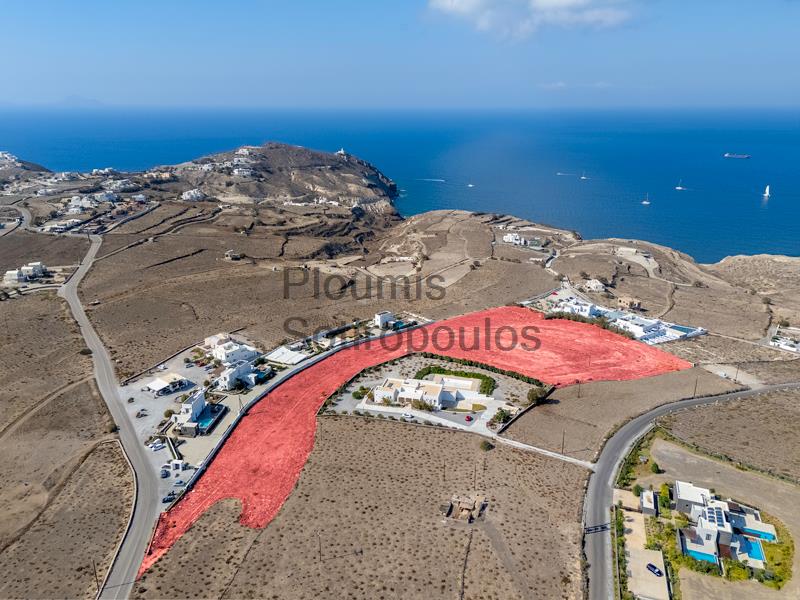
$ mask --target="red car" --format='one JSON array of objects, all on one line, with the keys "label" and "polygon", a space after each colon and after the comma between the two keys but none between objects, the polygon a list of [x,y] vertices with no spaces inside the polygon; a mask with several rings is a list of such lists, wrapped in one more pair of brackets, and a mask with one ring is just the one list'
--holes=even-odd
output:
[{"label": "red car", "polygon": [[467,422],[471,422],[473,419],[474,418],[470,415],[466,415],[465,417],[465,421]]}]

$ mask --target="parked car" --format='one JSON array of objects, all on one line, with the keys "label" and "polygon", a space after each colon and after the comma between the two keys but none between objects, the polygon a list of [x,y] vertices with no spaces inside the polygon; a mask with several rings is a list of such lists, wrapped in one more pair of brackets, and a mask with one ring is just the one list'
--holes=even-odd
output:
[{"label": "parked car", "polygon": [[404,413],[400,416],[405,419],[411,420],[414,418],[412,414],[408,413]]},{"label": "parked car", "polygon": [[169,471],[165,469],[162,469],[160,473],[160,477],[163,478],[168,478],[169,476]]},{"label": "parked car", "polygon": [[652,573],[656,576],[658,577],[662,577],[663,573],[658,567],[651,563],[648,563],[646,567]]},{"label": "parked car", "polygon": [[182,480],[176,480],[173,485],[176,486],[184,486],[185,484],[186,483]]},{"label": "parked car", "polygon": [[151,446],[150,445],[151,450],[155,452],[159,451],[165,448],[166,446],[162,443]]},{"label": "parked car", "polygon": [[470,415],[466,415],[465,417],[465,421],[468,422],[469,422],[473,421],[473,417]]},{"label": "parked car", "polygon": [[162,503],[169,503],[173,501],[174,497],[169,495],[162,498]]}]

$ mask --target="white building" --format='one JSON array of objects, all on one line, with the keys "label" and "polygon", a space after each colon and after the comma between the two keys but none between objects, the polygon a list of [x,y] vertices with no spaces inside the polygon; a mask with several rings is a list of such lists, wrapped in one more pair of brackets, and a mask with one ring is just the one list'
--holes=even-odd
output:
[{"label": "white building", "polygon": [[381,329],[387,329],[394,320],[395,322],[395,318],[394,314],[388,311],[382,311],[374,314],[374,325]]},{"label": "white building", "polygon": [[219,389],[227,391],[235,388],[239,381],[252,388],[259,381],[260,372],[255,370],[250,362],[241,359],[224,370],[217,379],[217,385]]},{"label": "white building", "polygon": [[25,278],[29,280],[37,279],[44,276],[47,272],[46,266],[41,262],[31,262],[26,265],[20,267],[19,271],[21,271]]},{"label": "white building", "polygon": [[521,246],[526,246],[530,244],[529,240],[522,236],[517,233],[507,233],[502,237],[503,242]]},{"label": "white building", "polygon": [[249,168],[241,167],[237,167],[233,169],[233,174],[237,176],[245,177],[249,177],[253,175],[253,170]]},{"label": "white building", "polygon": [[590,279],[583,284],[584,289],[588,291],[595,292],[604,292],[606,289],[603,283],[596,279]]},{"label": "white building", "polygon": [[173,414],[171,418],[172,422],[181,427],[191,424],[196,424],[200,415],[207,405],[205,394],[204,390],[197,390],[186,399],[181,405],[179,412]]},{"label": "white building", "polygon": [[131,197],[131,200],[138,203],[146,203],[147,199],[146,195],[139,193],[141,194],[136,194]]},{"label": "white building", "polygon": [[476,379],[450,376],[436,375],[432,381],[412,379],[386,378],[381,384],[373,389],[373,401],[379,403],[387,401],[393,404],[406,404],[416,401],[420,401],[430,404],[436,410],[457,405],[461,402],[465,402],[470,409],[472,404],[484,404],[493,398],[479,393],[480,381]]},{"label": "white building", "polygon": [[111,191],[104,191],[93,194],[93,198],[96,202],[101,203],[106,203],[104,202],[112,203],[117,201],[119,197],[117,194]]},{"label": "white building", "polygon": [[294,366],[310,357],[308,354],[290,348],[286,346],[280,346],[265,355],[265,359],[270,362],[290,366]]},{"label": "white building", "polygon": [[181,195],[181,199],[185,201],[201,201],[206,198],[206,194],[200,190],[195,188],[184,192]]},{"label": "white building", "polygon": [[6,285],[19,285],[26,282],[26,278],[20,269],[13,269],[5,272],[3,282]]},{"label": "white building", "polygon": [[160,396],[172,393],[181,389],[188,385],[188,381],[180,375],[175,373],[168,373],[163,376],[156,378],[147,385],[146,388],[157,396]]},{"label": "white building", "polygon": [[241,344],[234,341],[227,341],[227,342],[217,345],[212,349],[212,356],[227,366],[229,366],[240,361],[250,361],[259,356],[259,352],[253,347],[245,344]]}]

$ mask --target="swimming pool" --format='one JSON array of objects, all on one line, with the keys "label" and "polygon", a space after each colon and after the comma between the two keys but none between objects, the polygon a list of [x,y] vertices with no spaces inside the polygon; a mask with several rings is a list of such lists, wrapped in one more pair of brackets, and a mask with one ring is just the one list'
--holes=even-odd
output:
[{"label": "swimming pool", "polygon": [[741,537],[741,550],[750,557],[762,561],[766,559],[761,544],[758,540],[752,539],[752,540],[745,537]]},{"label": "swimming pool", "polygon": [[749,536],[767,540],[771,541],[775,540],[775,536],[768,532],[752,530],[752,529],[743,528],[741,531]]},{"label": "swimming pool", "polygon": [[687,334],[692,333],[696,331],[696,329],[691,327],[676,325],[672,325],[671,324],[670,329],[676,330],[684,334]]},{"label": "swimming pool", "polygon": [[686,550],[686,553],[693,558],[697,560],[711,563],[716,565],[718,561],[715,555],[710,554],[692,550]]}]

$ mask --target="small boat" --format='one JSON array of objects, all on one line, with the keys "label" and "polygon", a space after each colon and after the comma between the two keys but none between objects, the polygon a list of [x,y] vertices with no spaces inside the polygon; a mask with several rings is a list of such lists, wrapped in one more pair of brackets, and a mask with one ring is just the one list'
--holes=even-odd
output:
[{"label": "small boat", "polygon": [[646,194],[646,198],[640,203],[643,205],[650,205],[651,203],[649,199],[649,194],[650,193]]},{"label": "small boat", "polygon": [[771,186],[767,185],[763,194],[763,198],[764,200],[768,200],[770,197],[770,187]]},{"label": "small boat", "polygon": [[474,184],[470,183],[468,183],[467,186],[469,188],[473,188],[474,186]]},{"label": "small boat", "polygon": [[679,182],[679,184],[673,188],[677,191],[685,191],[688,189],[683,186],[682,185],[682,178]]},{"label": "small boat", "polygon": [[581,180],[587,180],[590,178],[585,175],[585,173],[584,171],[580,177]]},{"label": "small boat", "polygon": [[726,152],[723,156],[724,158],[729,159],[747,159],[751,158],[751,155],[747,154],[742,154]]}]

